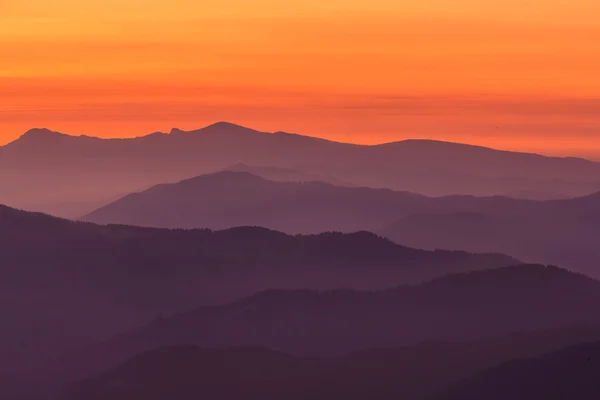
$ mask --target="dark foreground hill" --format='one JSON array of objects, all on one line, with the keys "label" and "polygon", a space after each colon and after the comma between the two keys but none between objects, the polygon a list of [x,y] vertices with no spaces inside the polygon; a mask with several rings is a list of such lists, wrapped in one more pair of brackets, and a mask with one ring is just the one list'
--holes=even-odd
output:
[{"label": "dark foreground hill", "polygon": [[452,387],[431,399],[436,400],[555,400],[570,399],[593,400],[600,398],[600,388],[598,384],[600,377],[600,341],[571,347],[536,358],[514,360],[489,369]]},{"label": "dark foreground hill", "polygon": [[[416,346],[393,349],[366,350],[334,358],[299,358],[261,348],[234,348],[215,350],[202,349],[191,346],[180,346],[158,349],[137,356],[125,363],[108,371],[63,388],[60,400],[147,400],[171,398],[182,400],[203,398],[220,399],[324,399],[402,399],[407,400],[424,398],[484,369],[515,357],[530,357],[590,338],[600,333],[598,329],[580,328],[560,331],[537,332],[533,334],[508,336],[489,341],[445,343],[424,343]],[[568,377],[556,376],[554,382]],[[496,398],[487,396],[473,398]]]},{"label": "dark foreground hill", "polygon": [[[405,286],[383,291],[351,291],[270,290],[228,305],[204,307],[191,312],[158,319],[147,325],[98,344],[67,353],[13,375],[13,390],[34,387],[42,393],[51,393],[68,382],[99,374],[138,354],[160,348],[184,344],[216,349],[232,347],[265,347],[304,358],[331,356],[345,360],[343,365],[349,372],[383,385],[382,378],[392,383],[407,396],[430,391],[465,378],[478,371],[513,358],[532,357],[573,344],[597,339],[600,335],[597,323],[600,316],[600,282],[553,267],[525,265],[449,276],[416,286]],[[128,384],[127,379],[138,376],[130,373],[117,379],[126,389],[137,386],[135,382]],[[262,365],[260,360],[247,363],[249,369]],[[378,347],[398,350],[362,350]],[[358,351],[348,358],[342,354]],[[162,391],[174,390],[168,384]],[[372,384],[365,384],[363,388],[368,391]],[[302,378],[298,384],[309,382]]]},{"label": "dark foreground hill", "polygon": [[573,326],[552,330],[514,334],[483,341],[465,342],[429,342],[407,347],[363,350],[334,358],[303,358],[258,348],[201,349],[194,346],[182,345],[154,350],[135,356],[131,359],[93,368],[79,368],[74,364],[68,368],[68,358],[58,360],[57,364],[12,376],[0,377],[0,397],[4,400],[37,400],[54,398],[80,400],[129,399],[178,398],[227,398],[241,388],[249,399],[266,392],[289,396],[301,394],[310,398],[340,398],[383,398],[387,395],[407,400],[421,399],[446,389],[484,370],[513,359],[536,357],[571,345],[597,340],[600,335],[600,326]]},{"label": "dark foreground hill", "polygon": [[426,251],[407,248],[365,232],[350,234],[331,233],[309,236],[291,236],[261,228],[246,227],[223,231],[150,229],[122,226],[102,226],[59,219],[40,214],[27,213],[0,206],[0,291],[3,328],[0,332],[0,371],[11,360],[25,361],[30,357],[52,351],[56,352],[103,338],[154,319],[160,312],[165,315],[193,309],[200,305],[231,301],[270,288],[293,288],[332,289],[337,288],[380,289],[401,283],[416,282],[455,272],[492,268],[514,264],[514,259],[500,255],[475,255],[462,252]]},{"label": "dark foreground hill", "polygon": [[270,290],[228,305],[205,307],[169,318],[165,318],[77,354],[60,364],[64,367],[75,364],[74,370],[81,371],[86,367],[109,366],[141,352],[182,343],[214,348],[244,346],[260,346],[304,356],[337,355],[356,350],[375,347],[395,347],[415,344],[425,341],[477,341],[514,333],[556,329],[567,326],[596,324],[600,315],[600,282],[553,267],[531,265],[454,275],[416,286],[403,286],[392,290],[359,292],[350,290],[326,291],[291,290]]}]

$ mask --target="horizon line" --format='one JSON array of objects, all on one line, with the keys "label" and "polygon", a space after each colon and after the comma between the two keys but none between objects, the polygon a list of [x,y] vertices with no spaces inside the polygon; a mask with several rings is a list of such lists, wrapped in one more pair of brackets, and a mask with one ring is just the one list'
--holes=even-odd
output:
[{"label": "horizon line", "polygon": [[232,127],[239,128],[258,133],[274,135],[281,134],[300,137],[344,145],[363,147],[374,147],[398,144],[408,142],[423,142],[440,143],[459,146],[464,146],[507,153],[533,155],[547,158],[580,160],[595,163],[600,161],[578,156],[564,156],[550,155],[537,152],[510,150],[470,143],[426,138],[410,138],[393,141],[370,144],[364,144],[340,141],[314,136],[291,132],[281,131],[276,131],[272,132],[257,130],[244,125],[239,124],[226,121],[218,121],[196,129],[184,130],[174,127],[168,132],[156,131],[136,136],[116,137],[107,138],[85,134],[73,134],[57,131],[47,128],[32,128],[28,130],[15,139],[0,146],[2,148],[18,142],[28,135],[34,132],[45,132],[73,138],[86,138],[107,141],[132,140],[140,139],[155,135],[160,135],[169,136],[178,133],[193,133],[222,125]]}]

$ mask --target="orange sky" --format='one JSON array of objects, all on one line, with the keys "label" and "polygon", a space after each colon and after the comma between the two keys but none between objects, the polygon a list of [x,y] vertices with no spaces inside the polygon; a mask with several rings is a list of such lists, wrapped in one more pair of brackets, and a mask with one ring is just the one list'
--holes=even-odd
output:
[{"label": "orange sky", "polygon": [[133,136],[174,127],[193,129],[222,119],[265,130],[284,130],[351,142],[376,143],[410,138],[432,138],[554,154],[573,154],[600,158],[600,6],[599,0],[313,0],[283,2],[272,0],[127,0],[0,0],[0,144],[9,142],[31,127],[46,127],[72,134],[84,133],[105,137]]}]

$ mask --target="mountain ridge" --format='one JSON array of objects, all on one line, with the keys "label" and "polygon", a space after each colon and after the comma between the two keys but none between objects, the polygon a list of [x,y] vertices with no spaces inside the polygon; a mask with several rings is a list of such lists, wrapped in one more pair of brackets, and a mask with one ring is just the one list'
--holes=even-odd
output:
[{"label": "mountain ridge", "polygon": [[[233,347],[267,348],[299,357],[339,357],[348,354],[361,354],[365,349],[414,347],[424,343],[472,343],[493,342],[502,337],[512,337],[506,346],[518,345],[522,354],[539,347],[575,344],[578,327],[596,326],[600,312],[600,282],[550,266],[522,265],[485,271],[453,275],[431,282],[378,291],[336,290],[267,290],[229,304],[208,306],[158,319],[146,325],[75,353],[61,360],[60,364],[74,371],[113,365],[139,353],[161,347],[185,344],[214,349]],[[537,332],[549,332],[548,342],[542,341],[534,346],[523,341]],[[572,294],[565,299],[559,295],[566,292]],[[584,338],[593,338],[597,333],[591,333]]]},{"label": "mountain ridge", "polygon": [[473,400],[486,399],[493,400],[516,399],[539,399],[558,400],[570,398],[575,398],[585,400],[594,400],[600,396],[600,390],[596,384],[600,368],[600,342],[596,341],[588,343],[578,344],[533,358],[524,358],[511,360],[478,373],[453,385],[430,398],[430,400]]},{"label": "mountain ridge", "polygon": [[[88,213],[113,199],[162,183],[177,182],[187,178],[225,169],[237,163],[287,169],[288,175],[271,170],[271,176],[279,176],[279,180],[299,180],[298,176],[312,176],[328,182],[356,187],[384,188],[433,196],[464,194],[483,196],[513,194],[520,197],[551,198],[578,197],[600,190],[600,163],[588,161],[511,152],[468,145],[421,140],[412,140],[376,145],[357,145],[287,133],[268,133],[229,123],[217,123],[193,131],[173,130],[172,134],[156,133],[136,138],[116,139],[103,139],[86,136],[71,136],[39,130],[0,148],[0,202],[21,208],[72,218]],[[290,169],[300,172],[295,176],[288,174]]]},{"label": "mountain ridge", "polygon": [[47,135],[55,138],[60,137],[97,139],[105,141],[117,141],[143,139],[154,135],[166,137],[171,135],[188,134],[213,133],[218,130],[225,129],[231,132],[240,133],[257,133],[261,134],[293,136],[308,139],[312,139],[329,143],[346,145],[369,148],[378,148],[390,146],[409,145],[418,145],[429,144],[437,146],[448,146],[452,147],[478,149],[488,151],[546,158],[551,159],[581,161],[594,164],[600,164],[599,162],[580,157],[566,156],[553,156],[530,152],[524,152],[495,148],[481,145],[458,142],[429,139],[422,139],[412,138],[395,141],[372,144],[359,144],[355,143],[338,141],[296,133],[281,131],[269,132],[256,130],[245,126],[225,121],[219,121],[200,128],[188,130],[184,130],[177,128],[172,128],[168,133],[158,131],[134,137],[129,137],[107,138],[96,136],[90,136],[85,134],[75,135],[52,130],[48,128],[33,128],[27,131],[18,138],[0,147],[5,147],[22,139],[29,137],[34,137],[38,138]]},{"label": "mountain ridge", "polygon": [[[115,225],[104,226],[66,220],[39,213],[31,213],[2,206],[0,210],[0,253],[3,257],[0,272],[0,295],[3,299],[4,321],[12,329],[0,330],[0,373],[13,359],[26,364],[48,353],[70,349],[134,327],[153,318],[160,313],[167,315],[204,305],[225,303],[271,287],[324,289],[342,287],[374,289],[407,282],[415,282],[452,272],[496,267],[519,263],[515,258],[493,254],[472,254],[455,251],[427,251],[401,246],[372,233],[360,232],[345,234],[335,232],[294,236],[259,227],[238,227],[217,232],[206,229],[172,230]],[[31,321],[41,321],[32,336]],[[12,346],[18,340],[23,346]]]},{"label": "mountain ridge", "polygon": [[[500,349],[493,350],[493,344],[473,343],[474,349],[468,349],[467,344],[451,343],[437,343],[399,349],[371,350],[328,359],[295,357],[288,354],[258,347],[242,347],[213,350],[189,345],[163,347],[139,354],[109,371],[68,386],[60,400],[102,400],[161,399],[178,395],[179,400],[188,400],[207,397],[231,400],[242,397],[250,399],[330,399],[334,398],[355,399],[390,399],[421,400],[446,388],[456,386],[464,377],[475,374],[476,378],[483,374],[479,371],[495,363],[504,362],[511,356],[538,357],[557,364],[553,358],[563,358],[579,367],[598,367],[597,357],[586,365],[584,350],[598,355],[598,344],[583,344],[556,351],[560,343],[542,346],[532,351],[510,351],[502,356]],[[596,399],[589,395],[585,397],[577,396],[577,386],[568,382],[575,398]],[[513,361],[491,370],[499,370],[524,362]],[[540,394],[545,392],[543,382],[536,382]],[[551,397],[533,396],[535,389],[527,399],[538,399]],[[506,347],[506,343],[498,341],[499,348]],[[472,396],[467,399],[493,398]],[[550,385],[558,384],[556,379]]]}]

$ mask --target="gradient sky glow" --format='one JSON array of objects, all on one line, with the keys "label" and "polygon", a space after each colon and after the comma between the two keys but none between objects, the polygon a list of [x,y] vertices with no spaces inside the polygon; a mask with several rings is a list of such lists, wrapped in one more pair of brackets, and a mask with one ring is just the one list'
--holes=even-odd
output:
[{"label": "gradient sky glow", "polygon": [[264,130],[282,130],[359,143],[377,143],[410,138],[429,138],[473,143],[510,149],[600,157],[600,2],[596,0],[309,0],[299,1],[251,0],[127,0],[0,0],[0,144],[11,141],[31,127],[45,127],[69,133],[114,137],[132,136],[175,127],[193,129],[222,119]]}]

